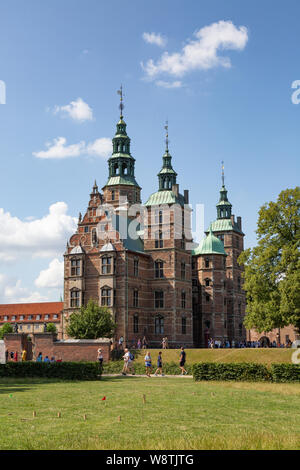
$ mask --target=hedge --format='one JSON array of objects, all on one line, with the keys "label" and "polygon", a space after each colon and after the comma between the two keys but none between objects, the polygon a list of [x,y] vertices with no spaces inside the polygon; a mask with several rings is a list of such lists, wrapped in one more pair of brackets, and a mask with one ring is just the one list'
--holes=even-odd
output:
[{"label": "hedge", "polygon": [[281,364],[271,364],[271,368],[272,380],[275,382],[300,382],[300,364],[290,364],[285,363]]},{"label": "hedge", "polygon": [[271,381],[271,373],[265,365],[253,363],[200,363],[193,365],[193,376],[195,381],[207,380],[226,381]]},{"label": "hedge", "polygon": [[0,378],[5,377],[21,377],[58,378],[64,380],[96,380],[101,378],[102,370],[99,366],[98,362],[61,362],[49,363],[29,362],[9,362],[5,364],[0,364]]}]

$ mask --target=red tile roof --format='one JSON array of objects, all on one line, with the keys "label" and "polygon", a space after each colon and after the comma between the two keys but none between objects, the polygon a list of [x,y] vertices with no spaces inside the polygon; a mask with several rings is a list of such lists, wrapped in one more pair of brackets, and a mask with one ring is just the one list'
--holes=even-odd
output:
[{"label": "red tile roof", "polygon": [[44,302],[40,303],[36,303],[14,304],[0,304],[0,315],[20,315],[43,314],[60,314],[63,309],[63,302]]}]

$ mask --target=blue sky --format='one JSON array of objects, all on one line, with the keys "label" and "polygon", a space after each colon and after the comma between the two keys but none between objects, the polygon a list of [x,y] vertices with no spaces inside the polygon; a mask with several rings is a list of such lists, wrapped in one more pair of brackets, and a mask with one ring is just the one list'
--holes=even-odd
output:
[{"label": "blue sky", "polygon": [[[218,195],[221,184],[221,160],[225,161],[225,180],[234,215],[242,215],[246,246],[254,246],[258,208],[264,203],[275,199],[281,190],[294,187],[299,183],[299,140],[300,106],[292,103],[292,82],[300,78],[299,61],[299,2],[196,0],[151,1],[57,0],[2,0],[1,6],[0,51],[0,80],[6,84],[6,103],[0,106],[0,303],[31,300],[58,300],[61,291],[62,252],[80,210],[84,214],[94,179],[102,188],[107,178],[107,140],[113,137],[118,116],[118,88],[122,82],[125,95],[125,118],[133,155],[136,159],[136,178],[142,189],[143,202],[157,187],[157,177],[164,148],[164,122],[169,121],[170,148],[181,191],[189,188],[191,205],[205,204],[205,225],[215,218]],[[62,144],[62,156],[73,151],[74,156],[62,158],[41,158],[57,142]]]}]

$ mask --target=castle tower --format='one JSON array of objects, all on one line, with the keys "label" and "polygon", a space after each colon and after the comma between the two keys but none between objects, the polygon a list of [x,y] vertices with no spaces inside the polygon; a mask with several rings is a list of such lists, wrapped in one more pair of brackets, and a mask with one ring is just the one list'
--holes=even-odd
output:
[{"label": "castle tower", "polygon": [[224,167],[222,163],[222,185],[219,200],[216,206],[217,210],[217,219],[211,225],[212,232],[222,241],[227,255],[226,262],[226,278],[225,282],[226,296],[224,300],[227,312],[227,335],[229,340],[241,341],[246,338],[246,331],[243,325],[243,321],[245,314],[245,307],[246,305],[245,294],[242,288],[242,274],[243,268],[238,262],[238,258],[244,248],[244,234],[242,231],[242,220],[239,216],[235,221],[235,217],[232,213],[232,206],[227,197],[227,192],[224,181]]},{"label": "castle tower", "polygon": [[141,202],[141,188],[138,184],[135,178],[135,161],[130,152],[130,139],[127,134],[126,128],[126,124],[123,118],[123,111],[124,107],[123,102],[123,97],[122,86],[119,91],[120,97],[120,118],[116,126],[116,132],[114,138],[112,139],[113,147],[113,151],[112,155],[108,161],[109,175],[106,185],[102,188],[105,201],[115,207],[124,206],[125,209],[132,204]]},{"label": "castle tower", "polygon": [[[154,310],[150,310],[148,323],[153,326],[146,332],[153,344],[159,344],[163,336],[167,336],[172,346],[187,345],[192,346],[193,341],[191,272],[191,252],[186,249],[186,239],[190,237],[190,211],[187,207],[188,203],[188,190],[183,197],[179,192],[179,186],[177,182],[177,175],[172,166],[172,158],[169,152],[168,143],[168,125],[166,125],[166,147],[161,170],[158,174],[158,191],[152,194],[145,204],[144,247],[145,252],[151,256],[152,279],[150,281],[150,287],[153,297]],[[184,238],[187,232],[189,237]]]},{"label": "castle tower", "polygon": [[210,226],[209,233],[192,253],[193,257],[192,265],[193,287],[193,311],[194,333],[194,345],[199,347],[208,347],[208,341],[210,337],[220,340],[227,339],[227,313],[224,300],[226,297],[225,289],[226,269],[226,254],[222,241],[214,235]]}]

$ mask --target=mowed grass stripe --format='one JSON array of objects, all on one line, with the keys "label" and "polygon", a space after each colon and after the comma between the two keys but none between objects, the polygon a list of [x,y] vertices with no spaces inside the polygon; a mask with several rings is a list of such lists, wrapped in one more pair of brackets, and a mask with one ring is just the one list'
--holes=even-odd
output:
[{"label": "mowed grass stripe", "polygon": [[[0,449],[178,449],[275,448],[299,448],[300,426],[299,412],[300,406],[300,384],[273,384],[206,382],[195,383],[192,379],[187,379],[125,378],[105,378],[97,382],[57,382],[49,380],[0,380]],[[32,410],[37,411],[37,417],[33,419]],[[143,394],[146,394],[146,404],[143,404]],[[107,396],[106,404],[100,399]],[[61,411],[61,418],[57,417],[57,411]],[[83,414],[87,414],[87,422],[83,418]],[[121,415],[121,423],[117,420]]]}]

